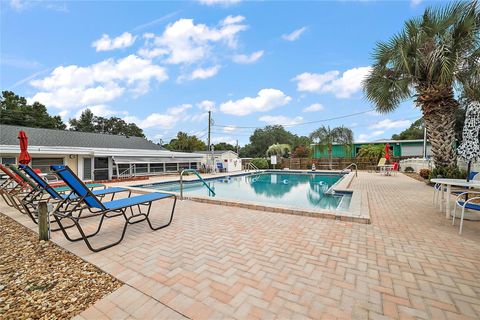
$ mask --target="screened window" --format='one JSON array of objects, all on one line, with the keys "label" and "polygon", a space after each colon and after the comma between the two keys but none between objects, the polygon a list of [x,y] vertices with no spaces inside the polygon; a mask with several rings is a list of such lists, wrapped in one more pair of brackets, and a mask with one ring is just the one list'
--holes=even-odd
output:
[{"label": "screened window", "polygon": [[83,171],[84,179],[87,180],[91,180],[92,178],[92,159],[90,158],[84,158],[83,163]]},{"label": "screened window", "polygon": [[136,174],[148,173],[148,164],[135,164],[135,165],[136,171],[135,169]]},{"label": "screened window", "polygon": [[44,173],[49,173],[50,171],[50,165],[63,165],[64,163],[64,159],[62,158],[33,158],[31,163],[31,167],[34,169],[39,169]]},{"label": "screened window", "polygon": [[195,162],[191,163],[190,164],[190,168],[195,169],[197,169],[197,163]]},{"label": "screened window", "polygon": [[174,172],[178,171],[177,163],[166,163],[166,172]]},{"label": "screened window", "polygon": [[153,173],[164,172],[164,164],[162,163],[151,163],[150,166],[150,172]]},{"label": "screened window", "polygon": [[187,163],[180,163],[179,166],[180,170],[187,169],[189,169],[189,165],[191,164]]},{"label": "screened window", "polygon": [[1,163],[4,164],[15,164],[16,160],[16,158],[14,157],[2,157],[1,159]]}]

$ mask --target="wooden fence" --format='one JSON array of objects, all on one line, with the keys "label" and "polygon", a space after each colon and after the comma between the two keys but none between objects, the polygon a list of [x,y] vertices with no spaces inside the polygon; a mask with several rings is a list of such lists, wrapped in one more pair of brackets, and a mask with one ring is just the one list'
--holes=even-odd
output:
[{"label": "wooden fence", "polygon": [[[329,169],[329,159],[294,158],[286,158],[281,161],[280,165],[277,165],[277,168],[287,168],[297,170],[301,170],[310,169],[314,162],[317,169]],[[332,158],[332,169],[336,170],[340,170],[346,167],[352,163],[356,163],[359,170],[371,170],[376,168],[377,161],[366,158]],[[390,162],[398,162],[402,159],[408,157],[392,157]]]}]

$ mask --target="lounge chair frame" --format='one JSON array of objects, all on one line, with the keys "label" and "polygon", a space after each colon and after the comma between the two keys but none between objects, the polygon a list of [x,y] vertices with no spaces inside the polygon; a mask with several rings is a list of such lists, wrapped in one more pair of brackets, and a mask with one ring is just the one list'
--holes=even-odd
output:
[{"label": "lounge chair frame", "polygon": [[[62,206],[63,201],[59,203],[53,213],[53,215],[62,232],[69,241],[74,242],[83,240],[89,249],[94,252],[98,252],[112,247],[120,243],[124,238],[128,225],[135,224],[143,221],[147,221],[149,228],[154,231],[162,229],[170,225],[173,219],[177,200],[176,194],[162,194],[164,197],[148,201],[129,204],[113,209],[107,209],[104,205],[71,170],[68,166],[51,166],[52,170],[79,196],[75,200],[75,206],[69,211],[59,211],[58,208]],[[119,239],[100,247],[94,247],[89,239],[100,232],[105,218],[117,217],[122,216],[125,220]],[[151,206],[154,201],[174,197],[174,199],[169,219],[167,223],[159,226],[154,226],[150,219]],[[93,218],[94,217],[100,217],[99,224],[94,232],[87,234],[80,224],[82,220]],[[80,233],[80,237],[75,238],[68,234],[67,230],[62,222],[66,219],[70,219],[77,228],[78,232]],[[79,209],[88,210],[90,213],[86,215],[75,215],[72,213]],[[75,181],[78,185],[74,185],[69,179],[64,176],[67,172]],[[138,213],[134,212],[133,207],[138,207]],[[135,200],[135,197],[129,199]]]}]

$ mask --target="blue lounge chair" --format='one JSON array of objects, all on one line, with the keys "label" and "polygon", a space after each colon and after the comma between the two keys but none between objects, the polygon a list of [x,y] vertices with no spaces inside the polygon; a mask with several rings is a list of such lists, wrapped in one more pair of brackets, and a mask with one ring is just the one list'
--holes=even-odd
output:
[{"label": "blue lounge chair", "polygon": [[[455,204],[452,221],[453,226],[455,222],[457,206],[458,207],[462,208],[460,220],[459,234],[462,234],[465,209],[473,210],[476,211],[480,211],[480,204],[477,202],[480,201],[480,192],[471,191],[467,191],[458,195],[456,199]],[[468,197],[472,195],[472,197]]]},{"label": "blue lounge chair", "polygon": [[[58,192],[58,189],[52,187],[34,171],[31,167],[20,164],[19,168],[23,170],[37,185],[37,187],[32,189],[28,195],[21,201],[26,212],[35,223],[37,223],[37,216],[36,209],[39,201],[44,200],[48,202],[52,201],[56,203],[61,202],[63,210],[71,210],[67,207],[71,206],[71,202],[76,201],[77,196],[70,188],[66,189],[63,186],[60,190],[71,191],[68,193],[62,193]],[[129,197],[131,193],[131,190],[125,188],[115,187],[91,191],[93,195],[104,197],[102,196],[111,195],[111,199],[112,201],[117,193],[128,192]],[[77,214],[81,214],[81,208],[77,207]],[[58,231],[58,228],[52,228],[51,231]],[[48,198],[43,197],[45,194],[49,194]],[[50,222],[57,222],[55,220]]]},{"label": "blue lounge chair", "polygon": [[[77,206],[83,206],[91,212],[88,215],[76,216],[68,212],[62,212],[55,210],[53,214],[63,233],[68,240],[73,241],[83,240],[91,251],[98,252],[116,245],[120,243],[123,239],[128,225],[140,222],[146,220],[149,226],[153,230],[158,230],[168,226],[172,223],[177,198],[174,194],[158,193],[151,193],[105,202],[101,202],[93,192],[87,188],[83,182],[74,174],[68,166],[58,165],[51,165],[52,171],[70,187],[77,196]],[[122,216],[125,220],[120,238],[118,240],[103,246],[95,248],[90,243],[89,238],[99,233],[105,217],[112,217],[114,216]],[[149,215],[151,210],[151,206],[153,201],[174,197],[174,200],[169,220],[166,224],[155,227],[151,223]],[[90,234],[86,234],[80,224],[80,220],[92,217],[100,217],[100,221],[97,230]],[[66,218],[71,219],[77,228],[81,236],[76,239],[71,238],[62,222]],[[134,213],[133,208],[138,208],[138,213]],[[111,216],[108,216],[109,213],[115,213]],[[142,211],[142,206],[146,209]]]}]

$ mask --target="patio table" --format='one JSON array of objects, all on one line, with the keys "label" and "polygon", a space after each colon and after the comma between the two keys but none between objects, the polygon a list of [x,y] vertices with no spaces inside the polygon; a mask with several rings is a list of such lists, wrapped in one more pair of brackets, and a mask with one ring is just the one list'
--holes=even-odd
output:
[{"label": "patio table", "polygon": [[444,193],[445,186],[447,195],[446,200],[446,209],[445,207],[446,218],[449,219],[450,217],[450,198],[451,190],[452,186],[460,187],[473,188],[480,188],[480,181],[474,180],[468,182],[464,179],[452,179],[436,178],[429,181],[440,184],[441,195],[440,208],[442,211],[443,203],[443,199],[445,198]]}]

